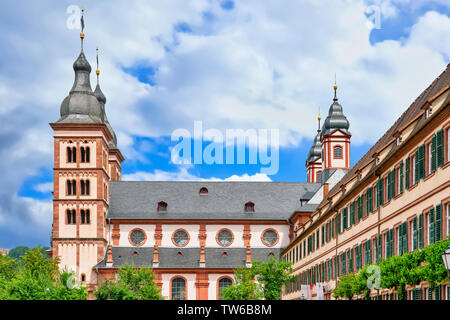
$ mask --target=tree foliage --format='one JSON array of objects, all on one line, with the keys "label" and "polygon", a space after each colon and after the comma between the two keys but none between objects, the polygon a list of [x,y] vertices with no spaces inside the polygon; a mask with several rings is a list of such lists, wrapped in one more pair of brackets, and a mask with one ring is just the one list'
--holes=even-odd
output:
[{"label": "tree foliage", "polygon": [[102,282],[95,293],[97,300],[163,300],[160,290],[156,285],[154,281],[155,275],[152,269],[148,267],[135,268],[131,265],[128,264],[118,270],[118,274],[117,281],[106,280]]},{"label": "tree foliage", "polygon": [[278,261],[274,258],[271,258],[268,262],[254,261],[252,264],[251,268],[241,268],[235,269],[235,283],[222,291],[223,298],[226,300],[255,300],[264,298],[268,300],[279,300],[281,297],[281,291],[283,286],[293,280],[293,277],[288,274],[293,271],[292,270],[290,262]]},{"label": "tree foliage", "polygon": [[58,266],[59,258],[50,258],[46,255],[42,253],[42,247],[27,250],[20,260],[12,258],[8,256],[0,258],[0,300],[83,300],[87,298],[87,293],[86,288],[75,285],[75,281],[67,281],[70,279],[76,279],[74,274],[68,271],[60,272]]},{"label": "tree foliage", "polygon": [[[380,270],[381,288],[388,289],[395,289],[399,299],[405,299],[404,293],[406,285],[417,285],[424,281],[428,282],[432,286],[449,281],[449,272],[446,270],[442,260],[442,254],[450,244],[450,237],[446,240],[442,240],[438,242],[419,250],[404,254],[400,256],[394,256],[385,259],[378,263]],[[359,273],[346,275],[339,278],[338,286],[334,289],[333,296],[338,297],[351,299],[354,295],[362,295],[367,298],[370,294],[370,290],[367,286],[367,279],[371,276],[367,271],[367,265]]]}]

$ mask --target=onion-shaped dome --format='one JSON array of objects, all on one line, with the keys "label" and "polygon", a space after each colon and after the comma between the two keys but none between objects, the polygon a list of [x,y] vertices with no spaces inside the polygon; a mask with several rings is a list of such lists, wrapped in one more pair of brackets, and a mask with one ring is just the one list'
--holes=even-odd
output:
[{"label": "onion-shaped dome", "polygon": [[117,149],[117,138],[115,133],[107,118],[105,110],[106,98],[101,89],[98,82],[94,92],[94,93],[101,107],[102,111],[102,117],[101,117],[103,122],[107,127],[112,137],[111,141],[108,142],[109,147],[112,149]]},{"label": "onion-shaped dome", "polygon": [[320,141],[321,133],[319,129],[318,132],[315,138],[312,146],[309,151],[307,158],[307,163],[313,162],[314,161],[318,159],[316,158],[321,158],[322,156],[322,148],[321,139]]},{"label": "onion-shaped dome", "polygon": [[90,77],[91,67],[84,54],[82,50],[77,59],[73,64],[73,68],[75,72],[75,78],[73,86],[68,96],[63,101],[61,105],[60,112],[61,118],[56,122],[63,123],[102,123],[102,112],[101,107],[91,88]]},{"label": "onion-shaped dome", "polygon": [[336,130],[340,130],[349,135],[351,135],[349,131],[348,132],[349,126],[349,122],[343,113],[343,107],[339,104],[338,99],[336,95],[337,85],[334,86],[335,92],[335,96],[332,105],[330,106],[328,115],[323,124],[322,129],[322,135],[326,135],[330,134]]}]

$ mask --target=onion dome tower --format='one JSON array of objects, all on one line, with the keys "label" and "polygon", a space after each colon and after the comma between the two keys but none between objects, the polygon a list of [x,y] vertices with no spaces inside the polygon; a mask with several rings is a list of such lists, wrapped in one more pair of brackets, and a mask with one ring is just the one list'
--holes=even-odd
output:
[{"label": "onion dome tower", "polygon": [[321,137],[322,149],[322,177],[324,183],[337,169],[350,170],[350,141],[351,135],[348,130],[350,125],[348,120],[343,113],[343,107],[338,103],[337,92],[338,87],[335,79],[334,90],[334,97],[327,116],[322,127]]},{"label": "onion dome tower", "polygon": [[97,83],[96,87],[94,91],[94,94],[97,99],[99,104],[100,104],[101,108],[102,115],[101,116],[103,122],[107,127],[112,137],[112,138],[108,143],[110,149],[117,149],[117,138],[115,133],[113,129],[108,120],[105,109],[106,99],[106,98],[101,89],[99,83],[99,78],[100,72],[99,68],[98,51],[98,47],[97,50],[97,67],[96,71],[97,79]]},{"label": "onion dome tower", "polygon": [[322,164],[322,153],[321,134],[320,123],[321,117],[319,112],[318,119],[318,128],[316,136],[315,136],[313,144],[310,149],[307,158],[306,162],[307,174],[307,182],[312,183],[321,182]]},{"label": "onion dome tower", "polygon": [[80,33],[81,45],[81,51],[73,66],[75,73],[75,79],[71,90],[68,95],[63,101],[60,108],[60,118],[56,123],[102,123],[102,112],[101,107],[91,88],[90,79],[91,66],[87,60],[83,51],[84,29],[84,24],[82,19],[82,32]]}]

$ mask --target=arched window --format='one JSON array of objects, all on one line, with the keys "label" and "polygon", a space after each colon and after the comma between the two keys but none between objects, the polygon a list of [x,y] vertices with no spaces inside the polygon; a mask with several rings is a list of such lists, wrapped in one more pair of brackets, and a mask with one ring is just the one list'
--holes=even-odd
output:
[{"label": "arched window", "polygon": [[66,210],[67,220],[67,224],[76,224],[76,210],[74,209],[71,210],[69,209]]},{"label": "arched window", "polygon": [[86,210],[82,210],[80,211],[81,217],[81,224],[90,224],[90,210],[88,209]]},{"label": "arched window", "polygon": [[342,151],[342,147],[340,146],[335,146],[334,149],[334,158],[337,159],[341,159],[343,158]]},{"label": "arched window", "polygon": [[74,180],[67,180],[67,195],[76,195],[76,181]]},{"label": "arched window", "polygon": [[158,212],[166,212],[167,210],[167,203],[162,201],[158,203],[158,207],[157,208]]},{"label": "arched window", "polygon": [[90,193],[90,184],[89,180],[82,180],[80,181],[81,191],[81,195],[89,195]]},{"label": "arched window", "polygon": [[67,147],[67,162],[70,163],[72,162],[72,151],[71,147]]},{"label": "arched window", "polygon": [[222,278],[218,281],[218,298],[219,300],[223,300],[222,291],[223,290],[227,288],[232,285],[232,281],[230,278],[226,277]]},{"label": "arched window", "polygon": [[178,277],[177,277],[172,280],[171,287],[171,299],[174,300],[185,300],[186,298],[186,283],[185,279]]},{"label": "arched window", "polygon": [[72,162],[75,163],[76,161],[76,155],[77,157],[76,151],[76,147],[72,147]]},{"label": "arched window", "polygon": [[200,190],[200,193],[201,195],[208,194],[208,189],[206,187],[202,187]]},{"label": "arched window", "polygon": [[88,147],[82,147],[80,148],[81,154],[81,162],[86,163],[90,162],[90,148]]},{"label": "arched window", "polygon": [[72,195],[72,182],[69,180],[67,180],[67,189],[66,189],[67,191],[67,195]]},{"label": "arched window", "polygon": [[245,212],[254,212],[254,203],[250,202],[247,202],[245,205]]}]

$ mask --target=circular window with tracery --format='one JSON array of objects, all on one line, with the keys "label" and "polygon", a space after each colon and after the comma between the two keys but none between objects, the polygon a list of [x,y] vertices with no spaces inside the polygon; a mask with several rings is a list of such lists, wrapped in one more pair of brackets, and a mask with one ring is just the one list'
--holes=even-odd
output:
[{"label": "circular window with tracery", "polygon": [[135,229],[131,231],[129,235],[129,240],[132,245],[137,246],[142,246],[145,242],[147,238],[145,232],[141,229]]},{"label": "circular window with tracery", "polygon": [[262,242],[267,246],[273,246],[278,242],[279,238],[279,236],[277,232],[273,229],[268,229],[264,231],[261,238],[262,238]]},{"label": "circular window with tracery", "polygon": [[217,233],[216,240],[218,244],[225,247],[231,245],[234,239],[232,232],[228,229],[222,229]]},{"label": "circular window with tracery", "polygon": [[189,239],[189,235],[184,229],[181,229],[177,230],[173,233],[172,240],[175,245],[180,247],[185,246],[188,244],[190,237]]}]

